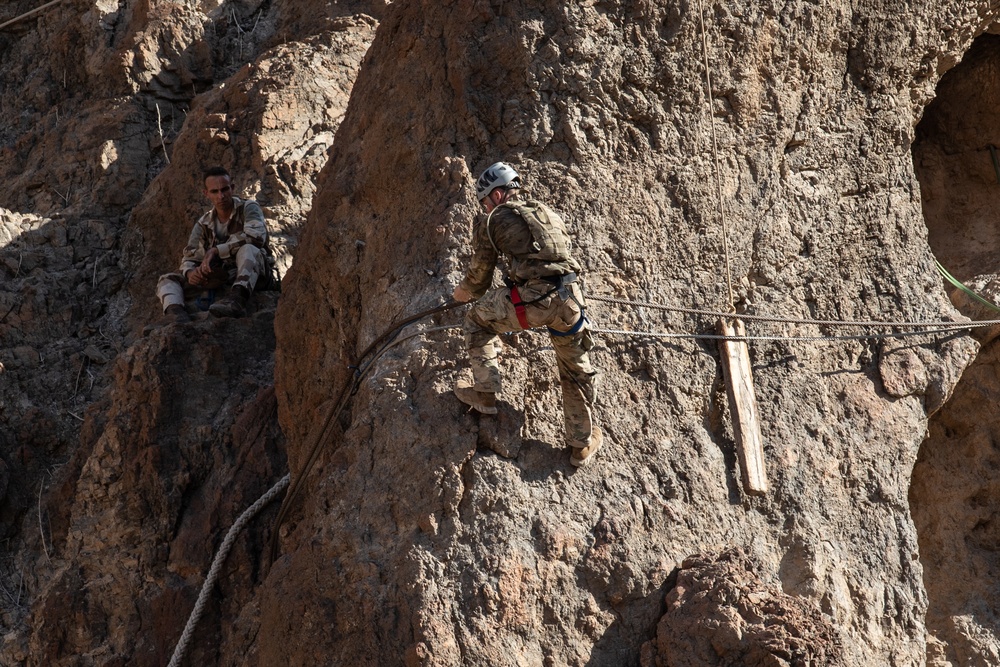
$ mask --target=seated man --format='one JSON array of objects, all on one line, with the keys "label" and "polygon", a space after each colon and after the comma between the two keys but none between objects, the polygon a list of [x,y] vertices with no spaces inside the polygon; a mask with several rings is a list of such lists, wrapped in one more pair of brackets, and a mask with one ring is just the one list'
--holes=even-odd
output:
[{"label": "seated man", "polygon": [[231,285],[228,295],[209,307],[209,312],[218,317],[245,317],[248,299],[259,283],[270,279],[266,259],[267,232],[265,219],[261,208],[254,200],[242,200],[233,196],[231,177],[224,167],[212,167],[203,173],[204,193],[213,205],[194,225],[183,253],[179,271],[160,276],[157,286],[157,293],[162,305],[166,323],[184,323],[191,319],[185,307],[185,298],[204,290],[219,289]]}]

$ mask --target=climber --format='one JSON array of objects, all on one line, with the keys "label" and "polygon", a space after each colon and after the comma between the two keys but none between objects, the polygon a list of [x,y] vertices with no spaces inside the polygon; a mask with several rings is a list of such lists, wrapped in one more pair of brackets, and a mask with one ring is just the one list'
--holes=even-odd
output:
[{"label": "climber", "polygon": [[267,240],[266,222],[261,208],[254,200],[243,200],[234,196],[231,175],[222,167],[211,167],[203,173],[204,194],[213,205],[194,225],[183,253],[179,272],[162,275],[157,283],[157,293],[162,305],[165,323],[183,323],[191,320],[185,305],[185,299],[202,291],[220,289],[230,286],[227,296],[209,306],[209,313],[219,317],[241,317],[246,315],[247,302],[255,288],[264,288],[263,282],[271,279],[266,256]]},{"label": "climber", "polygon": [[[487,215],[473,224],[473,255],[465,277],[454,290],[453,298],[460,302],[476,301],[467,313],[463,327],[473,372],[473,383],[460,379],[453,390],[460,400],[482,414],[497,414],[496,395],[501,389],[501,376],[497,360],[497,334],[546,326],[557,357],[567,441],[572,450],[570,463],[578,467],[587,464],[602,445],[602,430],[593,424],[596,372],[590,362],[588,352],[594,345],[584,313],[584,299],[578,280],[579,264],[570,254],[571,243],[564,223],[552,209],[537,201],[519,199],[520,177],[511,166],[499,161],[486,169],[477,181],[476,194]],[[508,270],[504,288],[490,289],[495,266],[500,255],[505,256]]]}]

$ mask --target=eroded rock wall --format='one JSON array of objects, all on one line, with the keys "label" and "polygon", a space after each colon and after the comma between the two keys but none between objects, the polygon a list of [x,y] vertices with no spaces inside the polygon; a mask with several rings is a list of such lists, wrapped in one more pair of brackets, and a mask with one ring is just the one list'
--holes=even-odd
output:
[{"label": "eroded rock wall", "polygon": [[[0,512],[4,545],[0,566],[3,664],[165,664],[190,610],[222,526],[242,511],[245,494],[258,494],[284,473],[283,451],[273,414],[273,311],[278,294],[260,295],[252,309],[256,319],[230,329],[209,320],[140,338],[141,328],[159,313],[153,292],[157,275],[175,268],[193,219],[207,207],[200,193],[200,169],[220,162],[234,171],[242,195],[257,196],[268,211],[281,272],[287,269],[298,232],[380,11],[382,2],[108,2],[102,0],[56,4],[0,32],[0,265],[5,276],[0,294]],[[193,659],[207,664],[218,660],[228,637],[241,637],[238,620],[260,568],[258,543],[234,559],[245,595],[210,609],[213,645],[194,648]],[[0,9],[0,24],[38,4],[12,1]]]},{"label": "eroded rock wall", "polygon": [[[272,319],[265,312],[258,317],[220,323],[210,321],[159,330],[121,355],[116,363],[109,397],[90,409],[78,449],[43,495],[37,533],[26,537],[38,556],[32,569],[24,570],[32,602],[24,634],[7,636],[1,660],[7,664],[72,665],[95,661],[101,664],[166,664],[220,540],[239,514],[279,478],[285,466],[271,383]],[[214,616],[200,628],[200,636],[214,638],[195,647],[190,658],[200,664],[215,664],[235,630],[260,571],[261,533],[253,530],[234,552],[221,587],[232,592],[220,606],[213,605]]]},{"label": "eroded rock wall", "polygon": [[[532,194],[549,202],[568,219],[590,293],[714,310],[736,305],[742,312],[828,319],[933,319],[956,316],[934,271],[911,154],[916,124],[944,74],[997,19],[994,1],[714,4],[706,6],[704,36],[697,3],[662,3],[447,0],[443,2],[95,2],[65,3],[0,37],[2,84],[0,146],[2,264],[9,280],[0,298],[3,347],[2,518],[13,520],[0,579],[4,632],[0,662],[34,665],[164,664],[174,647],[216,545],[237,514],[287,469],[301,474],[319,416],[352,372],[356,354],[395,320],[445,300],[468,258],[473,176],[498,158],[515,162]],[[566,460],[552,353],[542,335],[524,333],[504,339],[505,389],[497,418],[470,415],[449,393],[465,362],[460,333],[446,329],[391,348],[359,388],[280,533],[281,557],[269,567],[263,557],[273,509],[240,541],[191,648],[190,664],[263,665],[712,665],[814,661],[862,667],[990,660],[992,618],[979,617],[980,642],[943,631],[953,612],[938,604],[955,579],[926,585],[907,493],[929,412],[941,414],[978,345],[966,336],[889,341],[753,341],[751,348],[771,490],[765,498],[744,495],[715,342],[600,335],[593,358],[602,371],[597,415],[609,442],[594,465],[575,471]],[[199,201],[198,170],[220,162],[231,168],[243,193],[260,197],[274,221],[287,275],[270,339],[275,294],[261,298],[251,319],[138,332],[155,312],[155,275],[172,268]],[[594,303],[590,312],[597,326],[709,333],[715,320]],[[750,332],[815,336],[843,330],[800,322]],[[706,96],[703,39],[714,85]],[[31,8],[19,1],[2,9],[12,15]]]},{"label": "eroded rock wall", "polygon": [[[395,319],[442,301],[461,275],[475,203],[470,178],[498,158],[520,167],[531,193],[548,201],[570,221],[591,293],[724,310],[728,301],[723,230],[717,208],[708,105],[715,122],[736,304],[746,312],[806,318],[917,320],[955,317],[935,272],[910,154],[914,127],[940,76],[996,18],[993,3],[720,4],[707,7],[713,94],[705,101],[701,26],[695,4],[468,2],[394,4],[379,29],[319,188],[278,315],[277,389],[293,475],[305,458],[312,415],[346,378],[354,355]],[[604,335],[594,357],[603,372],[598,418],[610,440],[597,465],[573,472],[565,458],[551,357],[541,337],[524,333],[505,341],[506,390],[500,416],[493,421],[467,414],[448,392],[463,363],[460,335],[439,334],[396,347],[359,391],[343,438],[323,459],[262,591],[261,657],[274,661],[288,645],[304,645],[340,664],[485,664],[627,664],[639,661],[639,637],[652,637],[673,572],[686,555],[748,545],[778,575],[783,592],[810,600],[832,622],[846,665],[923,664],[926,597],[906,492],[929,412],[940,409],[976,351],[969,338],[803,344],[759,341],[751,347],[772,491],[763,500],[743,495],[714,343],[684,341],[662,344]],[[595,322],[649,329],[668,326],[649,310],[630,313],[594,305]],[[783,331],[801,335],[836,334],[842,330],[799,323]],[[728,664],[737,658],[723,649],[687,664]],[[671,319],[671,326],[711,332],[714,321]]]},{"label": "eroded rock wall", "polygon": [[[994,407],[997,394],[997,337],[1000,327],[990,326],[972,332],[982,346],[974,364],[966,371],[951,400],[932,418],[914,470],[909,500],[918,534],[928,600],[928,666],[987,665],[1000,661],[1000,632],[994,588],[982,582],[995,581],[1000,563],[995,556],[1000,544],[995,527],[997,511],[996,444],[1000,427]],[[1000,302],[1000,267],[996,243],[996,196],[1000,190],[1000,155],[996,156],[996,104],[1000,95],[995,74],[1000,64],[1000,36],[987,34],[978,37],[961,62],[941,79],[934,101],[927,107],[919,124],[913,150],[932,250],[946,268],[984,299],[986,303],[948,283],[953,301],[963,314],[975,320],[997,320],[1000,315],[994,304]]]}]

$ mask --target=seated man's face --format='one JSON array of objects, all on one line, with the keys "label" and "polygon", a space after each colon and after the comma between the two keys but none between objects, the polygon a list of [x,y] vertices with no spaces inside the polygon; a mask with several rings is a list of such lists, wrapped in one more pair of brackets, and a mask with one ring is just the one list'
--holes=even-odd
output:
[{"label": "seated man's face", "polygon": [[216,209],[225,211],[233,208],[233,194],[230,177],[226,176],[210,176],[205,179],[205,195],[211,202]]}]

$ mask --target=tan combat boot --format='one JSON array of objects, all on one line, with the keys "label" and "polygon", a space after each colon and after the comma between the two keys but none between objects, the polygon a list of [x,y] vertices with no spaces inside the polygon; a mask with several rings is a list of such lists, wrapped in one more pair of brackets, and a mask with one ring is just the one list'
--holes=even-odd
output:
[{"label": "tan combat boot", "polygon": [[603,443],[603,433],[599,427],[593,426],[590,444],[586,447],[582,448],[573,448],[570,461],[573,466],[578,467],[582,467],[588,464],[592,460],[594,455],[601,447]]},{"label": "tan combat boot", "polygon": [[184,306],[177,304],[171,304],[164,311],[162,322],[163,325],[174,324],[174,323],[181,324],[190,322],[191,318]]},{"label": "tan combat boot", "polygon": [[209,312],[216,317],[226,317],[239,318],[247,315],[246,307],[250,294],[249,290],[240,285],[234,285],[230,290],[227,296],[209,307]]},{"label": "tan combat boot", "polygon": [[143,335],[147,335],[153,331],[174,324],[181,324],[191,322],[192,319],[183,305],[175,304],[171,304],[165,309],[161,318],[147,325],[143,329]]},{"label": "tan combat boot", "polygon": [[481,392],[476,390],[465,381],[459,380],[454,389],[455,395],[464,403],[481,413],[490,415],[497,414],[496,399],[496,394],[489,392]]}]

